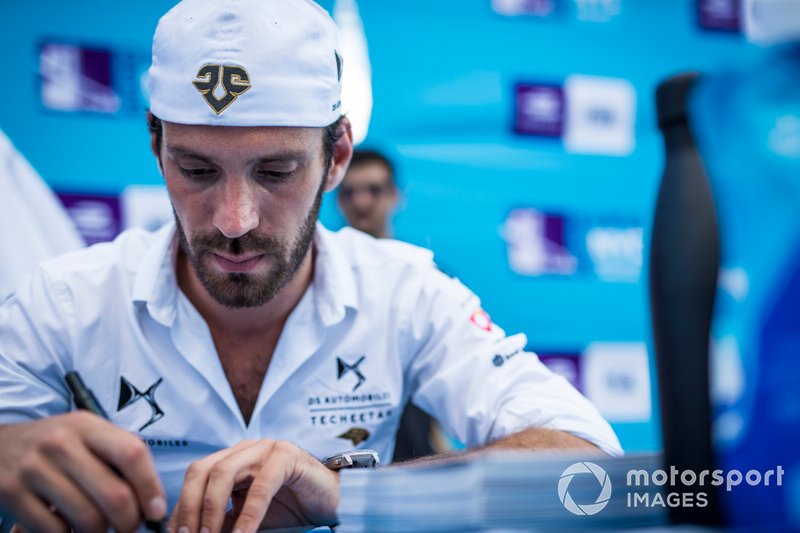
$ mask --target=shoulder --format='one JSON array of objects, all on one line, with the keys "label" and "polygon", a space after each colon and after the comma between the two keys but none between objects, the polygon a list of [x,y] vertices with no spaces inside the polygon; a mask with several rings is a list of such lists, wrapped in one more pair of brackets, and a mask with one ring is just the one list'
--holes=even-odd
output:
[{"label": "shoulder", "polygon": [[367,234],[349,227],[346,227],[336,232],[323,229],[325,236],[326,243],[333,248],[333,252],[342,257],[357,271],[381,269],[388,269],[392,271],[402,270],[408,273],[429,271],[436,270],[433,252],[421,247],[394,239],[377,239]]},{"label": "shoulder", "polygon": [[122,267],[127,270],[135,270],[154,241],[157,234],[140,229],[131,229],[123,232],[112,241],[95,244],[86,248],[68,253],[43,261],[40,266],[47,273],[55,277],[66,276],[79,272],[92,270]]},{"label": "shoulder", "polygon": [[50,281],[76,287],[98,288],[113,279],[132,279],[141,268],[148,254],[156,242],[158,235],[167,228],[163,228],[157,232],[150,232],[140,229],[132,229],[124,231],[112,241],[96,244],[83,249],[71,252],[46,260],[39,264],[37,272]]},{"label": "shoulder", "polygon": [[[112,242],[98,244],[81,250],[67,253],[39,263],[0,306],[0,327],[12,328],[23,337],[26,331],[31,338],[38,338],[48,331],[55,344],[64,345],[67,338],[75,338],[68,331],[76,331],[106,319],[113,321],[131,308],[124,303],[130,299],[137,274],[152,254],[158,233],[150,234],[141,230],[126,231]],[[98,332],[89,328],[90,333]]]},{"label": "shoulder", "polygon": [[328,271],[324,277],[342,293],[352,293],[359,307],[375,309],[392,308],[407,314],[412,314],[432,307],[435,302],[448,303],[465,301],[468,291],[459,281],[444,274],[438,269],[432,251],[415,245],[391,239],[376,239],[362,232],[349,228],[331,232],[323,228],[320,233],[324,257],[320,263]]}]

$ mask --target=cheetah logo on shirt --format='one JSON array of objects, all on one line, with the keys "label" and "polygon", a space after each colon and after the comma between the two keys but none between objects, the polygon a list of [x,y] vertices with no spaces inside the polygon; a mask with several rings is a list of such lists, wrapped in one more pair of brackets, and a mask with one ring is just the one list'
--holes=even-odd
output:
[{"label": "cheetah logo on shirt", "polygon": [[155,399],[155,394],[157,387],[163,382],[163,377],[160,378],[143,392],[142,392],[125,378],[120,376],[120,392],[117,412],[121,411],[126,408],[143,399],[149,404],[152,410],[152,415],[148,421],[138,429],[142,431],[159,420],[164,417],[164,413]]},{"label": "cheetah logo on shirt", "polygon": [[348,440],[352,442],[355,447],[362,442],[366,441],[370,437],[370,433],[367,429],[358,427],[354,427],[341,434],[336,437],[342,439]]},{"label": "cheetah logo on shirt", "polygon": [[[242,67],[230,65],[208,64],[200,68],[196,76],[197,80],[192,82],[195,87],[201,94],[207,103],[218,116],[241,95],[251,87],[249,75]],[[217,98],[213,91],[219,86],[220,80],[225,91],[223,98]]]}]

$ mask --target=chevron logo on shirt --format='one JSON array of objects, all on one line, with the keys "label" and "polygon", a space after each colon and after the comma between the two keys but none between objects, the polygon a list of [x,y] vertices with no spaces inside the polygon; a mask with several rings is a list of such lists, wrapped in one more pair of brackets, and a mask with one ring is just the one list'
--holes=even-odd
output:
[{"label": "chevron logo on shirt", "polygon": [[155,398],[155,392],[157,388],[163,381],[163,377],[160,378],[143,392],[124,377],[120,376],[120,392],[117,413],[141,400],[146,401],[150,406],[152,410],[152,415],[148,421],[138,429],[142,431],[159,420],[164,417],[164,413],[158,404]]}]

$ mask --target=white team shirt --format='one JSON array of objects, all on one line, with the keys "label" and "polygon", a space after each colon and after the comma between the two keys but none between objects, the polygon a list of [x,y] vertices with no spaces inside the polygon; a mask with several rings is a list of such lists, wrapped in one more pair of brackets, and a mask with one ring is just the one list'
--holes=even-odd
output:
[{"label": "white team shirt", "polygon": [[562,430],[578,435],[614,455],[622,454],[618,438],[592,405],[562,378],[551,373],[534,354],[524,352],[525,335],[508,336],[482,312],[478,298],[460,283],[437,271],[430,252],[398,241],[377,240],[349,228],[334,233],[317,224],[315,271],[312,283],[288,318],[274,352],[249,425],[245,423],[226,378],[206,323],[177,285],[174,265],[177,251],[174,222],[153,233],[130,229],[113,241],[43,262],[0,309],[0,424],[23,422],[71,410],[71,399],[63,379],[67,371],[77,370],[116,424],[137,434],[150,446],[171,507],[178,501],[185,468],[193,461],[245,439],[278,439],[291,441],[318,458],[355,447],[376,449],[384,461],[391,458],[401,410],[408,398],[438,419],[446,431],[471,447],[532,426]]}]

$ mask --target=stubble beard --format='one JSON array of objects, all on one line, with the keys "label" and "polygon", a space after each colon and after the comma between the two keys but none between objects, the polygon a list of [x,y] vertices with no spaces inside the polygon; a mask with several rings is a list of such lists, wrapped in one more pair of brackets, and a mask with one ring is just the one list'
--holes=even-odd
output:
[{"label": "stubble beard", "polygon": [[[311,247],[321,206],[324,183],[323,179],[312,206],[307,215],[296,238],[291,244],[282,236],[269,235],[253,230],[237,238],[229,239],[217,231],[212,234],[195,233],[191,236],[187,236],[176,213],[174,212],[179,243],[197,277],[210,296],[221,305],[231,308],[244,308],[261,306],[272,300],[286,285],[296,273]],[[232,255],[251,253],[263,254],[265,259],[271,260],[272,264],[268,273],[221,273],[212,266],[214,251],[220,251]]]}]

